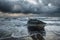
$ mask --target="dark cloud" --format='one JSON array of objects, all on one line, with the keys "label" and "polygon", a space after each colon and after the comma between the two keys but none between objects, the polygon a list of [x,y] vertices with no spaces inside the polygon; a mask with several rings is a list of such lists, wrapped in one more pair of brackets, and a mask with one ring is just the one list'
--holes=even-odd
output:
[{"label": "dark cloud", "polygon": [[11,12],[20,13],[18,12],[25,13],[51,13],[58,12],[59,9],[60,11],[59,7],[60,1],[58,0],[0,0],[0,11],[5,12]]}]

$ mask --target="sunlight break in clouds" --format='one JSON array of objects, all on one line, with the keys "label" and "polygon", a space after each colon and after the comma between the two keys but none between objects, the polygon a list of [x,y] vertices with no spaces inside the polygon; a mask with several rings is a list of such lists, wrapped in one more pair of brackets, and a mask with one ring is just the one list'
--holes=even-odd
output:
[{"label": "sunlight break in clouds", "polygon": [[53,4],[49,3],[48,6],[51,7],[52,5]]},{"label": "sunlight break in clouds", "polygon": [[42,0],[39,0],[39,2],[41,5],[45,5],[44,4]]},{"label": "sunlight break in clouds", "polygon": [[33,5],[37,5],[37,4],[36,0],[25,0],[28,1],[30,3],[35,4]]},{"label": "sunlight break in clouds", "polygon": [[48,7],[55,10],[56,9],[56,5],[55,7],[52,3],[48,3]]}]

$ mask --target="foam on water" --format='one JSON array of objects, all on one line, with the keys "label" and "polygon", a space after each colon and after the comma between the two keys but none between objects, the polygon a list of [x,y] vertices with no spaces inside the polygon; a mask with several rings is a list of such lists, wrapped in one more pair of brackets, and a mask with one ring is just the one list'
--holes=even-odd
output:
[{"label": "foam on water", "polygon": [[[0,29],[2,29],[7,30],[11,32],[12,32],[12,36],[15,37],[20,37],[26,35],[30,35],[28,33],[27,26],[26,25],[29,18],[20,18],[22,19],[18,18],[14,19],[11,18],[11,20],[5,20],[4,18],[0,18],[1,19],[0,22],[0,26],[1,24]],[[60,25],[58,27],[57,23],[58,24],[60,24],[60,22],[60,21],[57,20],[60,20],[60,18],[60,17],[39,17],[41,18],[37,17],[36,18],[47,23],[46,27],[45,25],[46,33],[48,31],[52,31],[56,33],[59,34],[60,34],[60,30],[59,32],[60,28],[60,26],[59,28]],[[49,23],[53,25],[48,25]],[[23,19],[24,19],[24,20],[23,21]],[[2,21],[3,20],[5,21]],[[48,20],[48,21],[47,22],[47,20]],[[54,26],[54,24],[55,24],[55,25]],[[57,32],[58,32],[59,33],[57,33]]]}]

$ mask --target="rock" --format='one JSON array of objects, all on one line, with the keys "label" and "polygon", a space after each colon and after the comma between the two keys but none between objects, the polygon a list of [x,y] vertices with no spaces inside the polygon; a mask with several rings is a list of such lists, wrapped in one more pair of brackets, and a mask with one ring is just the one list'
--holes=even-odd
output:
[{"label": "rock", "polygon": [[37,28],[39,29],[40,27],[40,29],[45,27],[46,23],[43,22],[39,20],[35,19],[32,19],[28,20],[28,21],[27,25],[28,23],[28,27],[32,27]]},{"label": "rock", "polygon": [[[39,39],[43,38],[44,35],[45,37],[46,33],[44,28],[45,26],[47,24],[39,20],[35,19],[29,19],[27,23],[28,25],[28,32],[31,34],[29,35],[33,34],[38,33],[36,34],[40,33],[40,37],[42,38]],[[33,40],[35,40],[35,39],[34,35],[33,38],[32,36]]]},{"label": "rock", "polygon": [[28,20],[28,24],[27,22],[28,26],[34,26],[45,27],[46,23],[43,22],[39,20],[35,19],[32,19]]}]

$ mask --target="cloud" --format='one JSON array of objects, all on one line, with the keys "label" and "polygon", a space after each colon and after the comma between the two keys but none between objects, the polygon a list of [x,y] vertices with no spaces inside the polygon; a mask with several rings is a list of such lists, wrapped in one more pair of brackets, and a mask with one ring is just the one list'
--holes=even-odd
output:
[{"label": "cloud", "polygon": [[56,13],[59,7],[59,3],[60,4],[59,0],[0,0],[0,11],[5,12],[15,12],[16,14],[16,12],[20,13],[18,12],[23,13],[48,13],[55,12],[56,10]]}]

